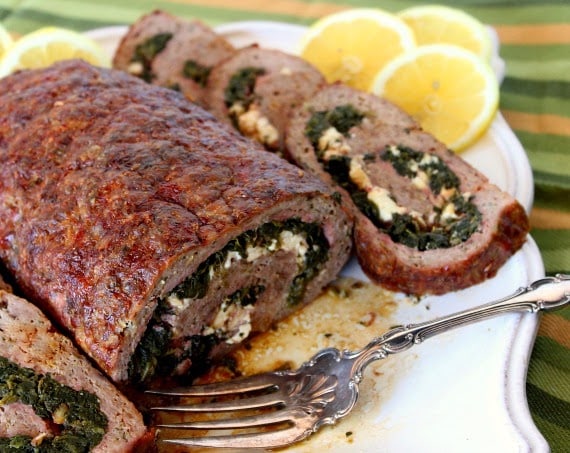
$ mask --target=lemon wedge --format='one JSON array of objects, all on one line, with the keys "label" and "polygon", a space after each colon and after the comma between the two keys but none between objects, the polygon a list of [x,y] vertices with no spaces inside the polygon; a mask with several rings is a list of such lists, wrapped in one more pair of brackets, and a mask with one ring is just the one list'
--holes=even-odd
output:
[{"label": "lemon wedge", "polygon": [[376,73],[390,60],[402,53],[415,47],[414,33],[401,19],[380,9],[356,8],[329,15],[315,22],[303,36],[300,42],[299,55],[316,66],[324,75],[328,82],[340,81],[357,89],[367,89]]},{"label": "lemon wedge", "polygon": [[462,151],[478,139],[486,130],[493,119],[498,107],[499,89],[497,80],[490,66],[475,54],[461,47],[447,44],[423,45],[398,57],[387,64],[375,77],[370,87],[372,92],[393,102],[418,120],[423,128],[455,151]]},{"label": "lemon wedge", "polygon": [[13,43],[11,36],[4,27],[0,24],[0,59],[2,56]]},{"label": "lemon wedge", "polygon": [[413,31],[418,45],[442,43],[457,45],[465,48],[477,54],[486,60],[490,59],[492,52],[492,41],[486,26],[474,17],[463,11],[455,8],[437,5],[425,5],[408,8],[397,14]]},{"label": "lemon wedge", "polygon": [[65,29],[53,27],[46,27],[25,35],[14,43],[4,54],[0,60],[0,78],[21,69],[32,69],[46,67],[57,61],[75,58],[79,58],[98,66],[109,66],[110,62],[102,48],[94,41],[80,33]]}]

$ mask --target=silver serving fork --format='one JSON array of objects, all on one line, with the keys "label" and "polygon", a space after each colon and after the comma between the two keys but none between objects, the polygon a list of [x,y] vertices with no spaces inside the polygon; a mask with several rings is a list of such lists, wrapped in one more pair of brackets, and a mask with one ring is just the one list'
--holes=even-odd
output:
[{"label": "silver serving fork", "polygon": [[[359,392],[358,385],[362,378],[363,370],[372,362],[405,350],[435,335],[451,329],[505,313],[516,312],[538,312],[562,307],[570,302],[570,275],[559,275],[538,280],[526,287],[522,287],[510,296],[490,303],[431,321],[395,327],[383,335],[373,339],[367,346],[356,352],[328,348],[320,351],[296,371],[275,371],[229,381],[180,389],[154,390],[148,392],[157,395],[183,397],[205,397],[212,401],[186,405],[180,403],[171,406],[153,407],[152,411],[216,414],[222,412],[227,415],[220,419],[202,420],[185,423],[162,424],[157,426],[161,431],[170,429],[185,430],[207,430],[206,434],[182,438],[162,437],[162,431],[159,441],[172,446],[234,448],[273,448],[292,444],[308,437],[324,425],[332,424],[349,413],[356,403]],[[222,435],[210,435],[209,430],[221,430]]]}]

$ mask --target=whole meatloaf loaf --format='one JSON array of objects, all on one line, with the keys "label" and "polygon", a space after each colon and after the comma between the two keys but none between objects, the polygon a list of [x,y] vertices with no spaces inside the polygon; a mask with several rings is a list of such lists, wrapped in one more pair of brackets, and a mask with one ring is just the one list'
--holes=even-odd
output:
[{"label": "whole meatloaf loaf", "polygon": [[98,371],[77,350],[69,339],[57,332],[52,324],[39,309],[27,301],[0,289],[0,452],[39,451],[122,453],[130,451],[142,451],[150,440],[140,414],[130,402]]},{"label": "whole meatloaf loaf", "polygon": [[350,255],[352,225],[335,195],[324,183],[233,131],[175,91],[153,86],[120,71],[95,68],[79,61],[67,61],[43,70],[24,72],[0,80],[0,102],[4,109],[0,122],[0,257],[26,295],[47,310],[114,381],[147,382],[154,376],[195,374],[252,334],[269,329],[272,324],[311,301],[335,277]]},{"label": "whole meatloaf loaf", "polygon": [[234,48],[227,40],[199,20],[186,21],[159,10],[145,15],[129,27],[128,31],[121,40],[114,56],[113,65],[116,69],[121,69],[148,82],[180,91],[190,100],[202,104],[204,100],[205,88],[211,69],[215,64],[233,54]]},{"label": "whole meatloaf loaf", "polygon": [[529,228],[528,219],[523,207],[512,197],[489,182],[487,178],[421,128],[414,120],[394,105],[375,96],[339,84],[325,87],[296,111],[291,120],[286,141],[287,155],[302,168],[318,175],[341,192],[346,205],[351,207],[355,223],[355,250],[364,271],[374,281],[390,289],[418,295],[428,293],[439,294],[468,287],[494,275],[510,256],[522,246]]}]

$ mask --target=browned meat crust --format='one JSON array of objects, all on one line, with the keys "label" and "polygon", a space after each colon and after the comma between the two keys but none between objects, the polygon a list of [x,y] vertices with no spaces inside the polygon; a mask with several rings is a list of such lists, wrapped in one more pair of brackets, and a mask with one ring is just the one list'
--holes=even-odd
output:
[{"label": "browned meat crust", "polygon": [[[274,49],[264,49],[255,45],[239,50],[230,57],[222,61],[212,69],[207,88],[206,108],[220,120],[236,126],[242,133],[263,143],[268,149],[281,150],[283,137],[291,112],[325,83],[324,77],[314,66],[300,58]],[[250,91],[246,89],[248,100],[238,99],[234,96],[228,95],[228,90],[233,83],[232,78],[241,71],[250,69],[260,70]],[[259,120],[269,123],[261,127],[255,127]],[[275,129],[274,133],[263,131],[269,127]],[[241,104],[237,110],[236,104]]]},{"label": "browned meat crust", "polygon": [[[204,103],[205,87],[209,70],[220,61],[230,56],[234,51],[233,46],[225,39],[205,24],[198,20],[186,21],[159,10],[155,10],[141,18],[131,25],[127,33],[122,39],[114,56],[113,63],[114,68],[126,71],[138,76],[147,78],[150,83],[179,90],[190,100],[200,104]],[[136,61],[137,46],[145,45],[148,41],[161,34],[171,34],[163,48],[150,58],[149,74],[142,74],[140,63]]]},{"label": "browned meat crust", "polygon": [[[343,266],[350,252],[351,225],[326,184],[272,154],[267,153],[173,91],[149,85],[122,72],[94,68],[82,62],[68,61],[43,70],[20,73],[0,81],[0,102],[4,109],[0,122],[0,256],[26,294],[50,312],[59,323],[72,333],[79,346],[115,381],[127,381],[128,364],[160,298],[165,297],[215,251],[222,249],[232,238],[266,223],[294,218],[319,226],[328,241],[328,258],[294,307],[286,302],[295,255],[284,251],[274,259],[263,257],[263,268],[242,260],[242,273],[229,273],[218,287],[212,283],[209,303],[184,313],[195,331],[184,332],[193,336],[211,321],[222,299],[239,277],[250,275],[245,284],[255,284],[256,273],[268,288],[253,310],[252,331],[268,329],[271,323],[312,300]],[[285,271],[282,280],[274,277]]]},{"label": "browned meat crust", "polygon": [[[509,257],[524,244],[529,227],[528,219],[523,207],[513,198],[489,182],[487,178],[424,131],[406,114],[391,103],[342,85],[330,85],[321,90],[293,114],[286,138],[287,155],[302,168],[316,174],[341,192],[345,205],[349,206],[355,221],[355,250],[362,268],[372,280],[392,290],[420,295],[428,293],[439,294],[468,287],[493,276]],[[421,250],[403,243],[387,233],[394,219],[386,220],[386,230],[381,229],[357,207],[348,191],[339,186],[331,174],[324,169],[323,158],[318,159],[319,152],[307,136],[307,127],[315,112],[325,112],[344,105],[350,105],[365,115],[362,122],[350,128],[346,134],[333,134],[338,152],[351,160],[358,159],[371,184],[385,190],[396,204],[427,219],[438,217],[445,205],[441,195],[437,195],[428,185],[401,175],[390,162],[382,158],[390,147],[420,151],[421,155],[437,159],[444,164],[459,178],[460,184],[457,191],[479,211],[481,218],[476,230],[464,241],[444,248],[439,246]],[[456,215],[453,208],[449,214],[450,218]]]},{"label": "browned meat crust", "polygon": [[[141,415],[129,401],[115,389],[113,385],[82,356],[78,352],[69,339],[56,332],[53,326],[38,308],[21,298],[0,290],[0,355],[21,367],[34,370],[37,374],[48,375],[59,383],[78,391],[83,391],[96,395],[100,403],[100,410],[106,415],[108,422],[106,433],[101,441],[92,451],[108,453],[132,451],[146,432]],[[35,413],[31,406],[18,402],[0,406],[0,437],[12,437],[18,435],[25,435],[34,438],[50,432],[51,419],[48,423]]]}]

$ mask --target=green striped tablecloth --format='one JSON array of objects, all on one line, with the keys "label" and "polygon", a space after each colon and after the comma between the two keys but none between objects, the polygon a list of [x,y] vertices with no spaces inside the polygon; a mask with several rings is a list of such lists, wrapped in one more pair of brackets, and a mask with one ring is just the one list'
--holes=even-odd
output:
[{"label": "green striped tablecloth", "polygon": [[[506,62],[506,76],[501,88],[501,110],[523,145],[529,157],[535,178],[535,201],[531,216],[532,234],[539,246],[548,274],[560,272],[570,273],[570,0],[445,0],[438,2],[463,9],[496,28],[501,42],[501,54]],[[160,8],[183,17],[197,17],[212,25],[235,20],[275,20],[307,25],[321,16],[350,7],[373,6],[395,11],[424,2],[388,0],[242,0],[171,0],[161,1],[139,0],[0,0],[0,19],[6,28],[15,33],[25,33],[49,24],[66,27],[82,31],[99,27],[133,22],[141,15],[155,8]],[[537,425],[548,441],[553,452],[570,452],[570,308],[543,316],[528,371],[527,391],[530,408]]]}]

